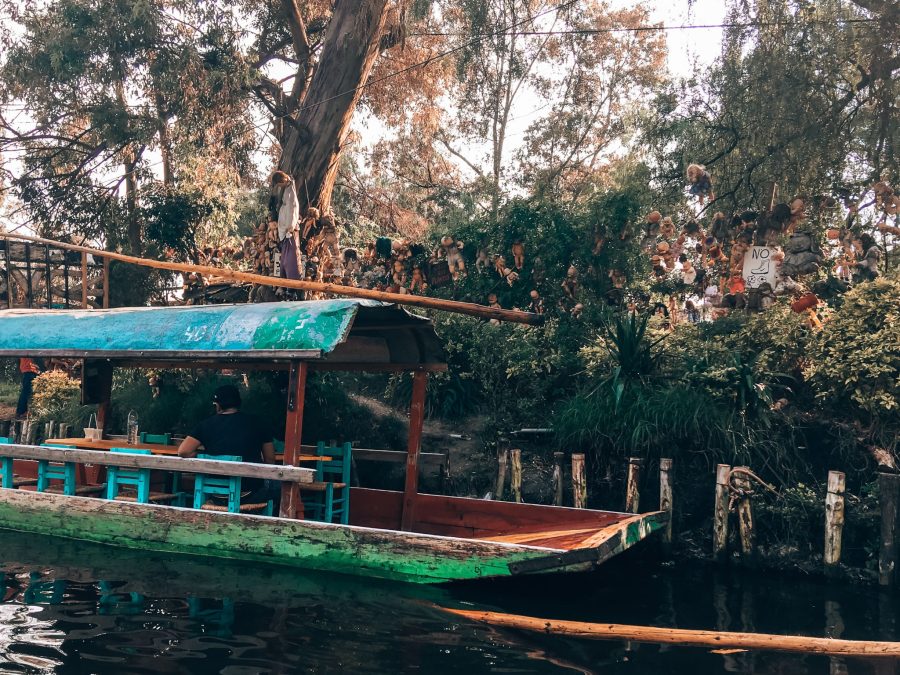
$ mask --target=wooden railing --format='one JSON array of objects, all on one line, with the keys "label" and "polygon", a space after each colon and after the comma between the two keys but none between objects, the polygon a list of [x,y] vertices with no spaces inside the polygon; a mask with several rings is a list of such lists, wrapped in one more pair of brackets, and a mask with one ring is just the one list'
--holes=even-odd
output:
[{"label": "wooden railing", "polygon": [[312,469],[290,466],[177,457],[121,453],[114,453],[103,451],[10,444],[0,444],[0,457],[10,457],[16,460],[46,460],[54,462],[64,462],[171,471],[186,473],[197,473],[265,479],[295,483],[312,483],[316,472]]}]

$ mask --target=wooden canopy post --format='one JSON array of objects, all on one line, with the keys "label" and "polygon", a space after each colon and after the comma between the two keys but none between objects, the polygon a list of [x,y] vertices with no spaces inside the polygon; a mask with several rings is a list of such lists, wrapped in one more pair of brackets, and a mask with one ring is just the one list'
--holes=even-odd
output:
[{"label": "wooden canopy post", "polygon": [[109,274],[110,268],[110,258],[103,256],[103,298],[102,305],[104,309],[108,309],[110,305],[110,278]]},{"label": "wooden canopy post", "polygon": [[409,422],[408,444],[405,483],[403,505],[401,520],[401,530],[408,531],[415,521],[415,499],[418,488],[418,458],[421,442],[424,420],[427,372],[420,369],[414,373]]},{"label": "wooden canopy post", "polygon": [[[285,437],[285,446],[283,460],[283,465],[297,466],[301,448],[302,427],[308,366],[307,361],[292,361],[290,366]],[[299,487],[296,483],[282,483],[281,501],[279,515],[283,518],[303,518],[303,507]]]},{"label": "wooden canopy post", "polygon": [[81,305],[83,309],[88,309],[88,268],[87,253],[83,251],[81,253]]}]

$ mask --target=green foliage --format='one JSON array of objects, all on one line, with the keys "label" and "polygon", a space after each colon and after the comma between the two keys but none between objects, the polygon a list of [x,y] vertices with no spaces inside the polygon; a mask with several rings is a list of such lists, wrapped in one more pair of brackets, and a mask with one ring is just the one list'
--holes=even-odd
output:
[{"label": "green foliage", "polygon": [[816,397],[832,415],[854,422],[870,430],[876,439],[894,449],[897,445],[897,434],[900,429],[900,276],[895,275],[859,285],[845,295],[843,305],[833,313],[823,329],[812,340],[805,372],[815,390]]}]

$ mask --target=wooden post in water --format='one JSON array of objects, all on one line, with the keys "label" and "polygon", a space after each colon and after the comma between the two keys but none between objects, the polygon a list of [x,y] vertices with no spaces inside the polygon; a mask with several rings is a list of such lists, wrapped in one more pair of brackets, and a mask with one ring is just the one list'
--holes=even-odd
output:
[{"label": "wooden post in water", "polygon": [[673,499],[673,487],[672,474],[673,460],[670,458],[660,458],[660,486],[659,509],[668,514],[668,519],[662,534],[663,551],[667,553],[671,547],[673,536],[673,520],[674,516]]},{"label": "wooden post in water", "polygon": [[516,503],[522,503],[521,487],[522,477],[521,449],[510,449],[511,471],[511,490],[513,498]]},{"label": "wooden post in water", "polygon": [[844,497],[845,489],[845,473],[837,471],[830,471],[828,475],[827,492],[825,507],[825,533],[824,562],[826,574],[831,575],[835,572],[840,561],[842,550],[842,532],[845,520],[845,501]]},{"label": "wooden post in water", "polygon": [[562,506],[563,502],[563,461],[564,453],[557,451],[554,455],[553,484],[554,492],[554,505],[558,506]]},{"label": "wooden post in water", "polygon": [[731,466],[724,464],[718,464],[716,472],[715,503],[714,512],[713,553],[715,559],[721,563],[727,556],[729,503],[730,497],[728,483]]},{"label": "wooden post in water", "polygon": [[500,447],[498,450],[498,467],[497,480],[495,490],[495,500],[502,500],[505,488],[506,478],[508,463],[509,451],[504,447]]},{"label": "wooden post in water", "polygon": [[897,581],[896,567],[898,560],[898,515],[898,506],[900,506],[900,475],[879,473],[879,486],[881,510],[881,543],[879,557],[879,583],[883,586],[893,586]]},{"label": "wooden post in water", "polygon": [[[752,565],[755,561],[755,527],[750,493],[752,487],[749,479],[744,472],[735,472],[732,479],[732,483],[742,493],[737,503],[737,511],[739,532],[741,544],[741,552],[742,562],[747,565]],[[736,467],[740,469],[750,469],[747,467]]]},{"label": "wooden post in water", "polygon": [[587,492],[585,473],[585,455],[582,453],[572,453],[572,479],[574,508],[586,508]]},{"label": "wooden post in water", "polygon": [[642,460],[640,458],[632,457],[628,459],[625,507],[625,512],[634,513],[639,513],[640,492],[640,476]]},{"label": "wooden post in water", "polygon": [[64,423],[60,423],[58,432],[60,438],[68,438],[69,430],[69,425]]}]

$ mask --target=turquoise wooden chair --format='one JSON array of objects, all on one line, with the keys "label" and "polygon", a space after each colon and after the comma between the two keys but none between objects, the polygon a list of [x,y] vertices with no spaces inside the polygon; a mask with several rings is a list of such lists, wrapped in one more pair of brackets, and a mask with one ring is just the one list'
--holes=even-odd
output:
[{"label": "turquoise wooden chair", "polygon": [[327,447],[324,442],[318,442],[315,454],[320,457],[331,457],[331,461],[317,461],[315,482],[308,484],[301,484],[301,494],[314,494],[304,499],[304,512],[309,519],[332,523],[349,524],[351,452],[351,443],[345,443],[340,446]]},{"label": "turquoise wooden chair", "polygon": [[[2,457],[0,460],[0,486],[11,489],[27,485],[37,485],[37,479],[25,478],[14,475],[14,459],[11,457]],[[11,444],[11,439],[6,437],[0,437],[0,444]]]},{"label": "turquoise wooden chair", "polygon": [[[261,513],[268,516],[273,515],[273,503],[270,499],[266,503],[241,504],[241,476],[219,476],[203,474],[196,474],[195,480],[193,508],[206,510],[225,511],[232,513]],[[242,458],[238,456],[198,454],[197,459],[241,462]],[[206,501],[211,497],[227,498],[227,505],[221,505]]]},{"label": "turquoise wooden chair", "polygon": [[153,434],[145,432],[140,432],[139,443],[172,445],[171,433],[159,434]]},{"label": "turquoise wooden chair", "polygon": [[[151,492],[151,468],[126,468],[110,465],[107,470],[107,483],[106,498],[112,500],[133,501],[144,504],[153,503],[177,502],[180,506],[182,503],[182,494],[177,492],[171,493]],[[144,449],[130,448],[112,448],[109,452],[127,454],[152,455],[152,451]],[[119,494],[120,487],[133,488],[136,494]]]},{"label": "turquoise wooden chair", "polygon": [[[62,493],[68,496],[96,494],[102,492],[103,485],[90,485],[76,486],[76,474],[77,464],[73,462],[58,463],[47,460],[38,460],[38,469],[37,492]],[[41,447],[75,449],[75,446],[71,445],[44,443]],[[59,487],[50,487],[50,481],[62,481],[63,485]]]},{"label": "turquoise wooden chair", "polygon": [[145,600],[144,596],[136,592],[122,593],[116,593],[109,581],[99,580],[97,584],[100,592],[98,600],[98,614],[103,615],[121,614],[134,615],[142,613],[144,608]]}]

